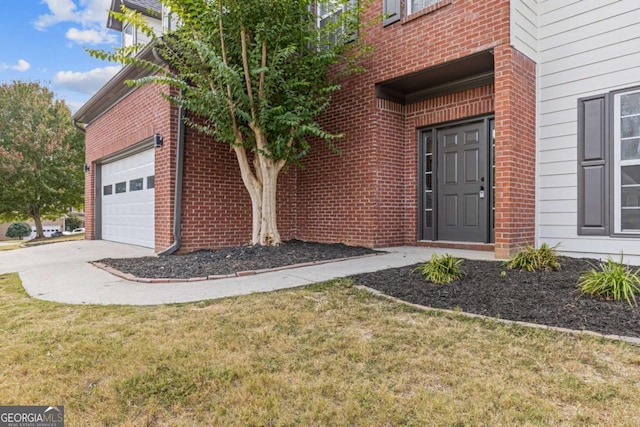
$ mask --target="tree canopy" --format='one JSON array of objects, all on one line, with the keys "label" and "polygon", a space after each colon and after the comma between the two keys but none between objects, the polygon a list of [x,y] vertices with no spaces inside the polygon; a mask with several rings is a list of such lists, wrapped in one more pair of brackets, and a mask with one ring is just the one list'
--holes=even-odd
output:
[{"label": "tree canopy", "polygon": [[0,219],[9,220],[17,220],[32,218],[36,224],[37,236],[43,237],[41,220],[47,218],[55,218],[67,212],[70,207],[78,207],[82,205],[84,192],[84,176],[82,167],[84,160],[84,135],[73,126],[71,119],[71,113],[64,101],[56,99],[53,92],[36,82],[13,81],[15,82],[0,84]]},{"label": "tree canopy", "polygon": [[242,178],[251,198],[253,211],[252,244],[279,244],[280,238],[276,223],[276,186],[279,172],[289,164],[298,164],[310,149],[310,138],[322,139],[331,145],[341,136],[324,131],[317,120],[330,103],[331,94],[340,88],[339,76],[359,70],[358,58],[368,50],[357,35],[363,29],[359,19],[363,5],[353,0],[333,0],[319,3],[314,0],[162,0],[163,5],[180,24],[177,28],[162,37],[156,35],[139,12],[128,10],[114,14],[117,19],[134,25],[149,36],[164,64],[146,61],[135,55],[143,46],[125,47],[114,52],[90,51],[93,56],[148,68],[151,75],[134,82],[139,85],[153,82],[168,84],[177,89],[177,95],[166,94],[167,99],[190,112],[187,124],[210,136],[216,141],[230,145],[236,154]]}]

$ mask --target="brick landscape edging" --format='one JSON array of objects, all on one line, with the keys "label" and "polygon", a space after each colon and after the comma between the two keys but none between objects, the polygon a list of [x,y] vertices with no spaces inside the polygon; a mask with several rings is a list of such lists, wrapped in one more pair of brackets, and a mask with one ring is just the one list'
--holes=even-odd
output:
[{"label": "brick landscape edging", "polygon": [[640,338],[631,337],[611,334],[607,335],[587,330],[577,330],[533,323],[503,319],[466,312],[430,307],[408,302],[403,300],[383,293],[375,289],[360,285],[355,288],[367,291],[372,294],[398,303],[416,308],[423,311],[428,311],[484,320],[497,322],[508,325],[513,325],[546,330],[562,333],[566,333],[576,335],[584,335],[618,341],[623,341],[635,345],[640,345]]}]

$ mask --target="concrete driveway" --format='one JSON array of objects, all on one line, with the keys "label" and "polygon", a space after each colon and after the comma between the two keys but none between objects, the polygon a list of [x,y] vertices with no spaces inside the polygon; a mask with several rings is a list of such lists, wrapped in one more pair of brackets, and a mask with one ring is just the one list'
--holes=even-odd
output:
[{"label": "concrete driveway", "polygon": [[[195,282],[163,283],[143,283],[128,281],[112,275],[88,263],[103,258],[121,258],[155,256],[151,249],[98,240],[83,240],[44,245],[0,252],[0,274],[18,272],[26,291],[33,297],[44,300],[75,304],[101,304],[150,305],[192,302],[296,287],[350,275],[409,265],[429,259],[435,250],[428,248],[408,247],[386,248],[388,254],[272,272],[251,276]],[[450,250],[446,253],[466,258],[493,259],[493,252]]]}]

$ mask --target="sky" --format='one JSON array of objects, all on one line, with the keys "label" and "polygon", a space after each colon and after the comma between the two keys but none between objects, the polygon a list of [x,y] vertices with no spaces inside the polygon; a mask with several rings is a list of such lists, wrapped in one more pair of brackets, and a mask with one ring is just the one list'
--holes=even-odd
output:
[{"label": "sky", "polygon": [[9,83],[15,80],[36,81],[48,87],[75,112],[81,106],[120,69],[119,65],[91,58],[84,48],[95,48],[109,50],[120,45],[120,33],[106,28],[107,12],[112,0],[0,0],[0,75],[0,83]]}]

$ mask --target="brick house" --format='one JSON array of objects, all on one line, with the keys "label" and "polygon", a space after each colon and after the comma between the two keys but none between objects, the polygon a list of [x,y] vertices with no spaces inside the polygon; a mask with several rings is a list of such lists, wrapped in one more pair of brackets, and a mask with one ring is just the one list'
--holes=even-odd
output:
[{"label": "brick house", "polygon": [[[322,120],[328,131],[344,133],[338,156],[319,143],[304,160],[305,169],[289,169],[279,181],[279,227],[282,237],[380,247],[400,244],[493,250],[497,258],[507,257],[526,244],[559,243],[561,251],[574,256],[601,256],[624,251],[627,261],[640,263],[640,154],[640,121],[634,114],[640,115],[640,57],[639,46],[640,6],[634,0],[583,2],[527,0],[373,0],[364,18],[386,17],[365,33],[375,52],[365,62],[366,72],[347,78]],[[246,244],[251,235],[251,206],[232,151],[181,125],[180,111],[160,98],[161,86],[144,86],[133,90],[121,83],[142,73],[126,66],[76,113],[73,119],[86,125],[86,219],[87,239],[101,238],[152,247],[158,252],[178,249],[182,251]],[[152,0],[113,0],[112,9],[123,3],[143,11],[160,6]],[[122,32],[124,41],[135,39],[135,31],[110,21],[108,26]],[[623,146],[623,160],[616,160],[619,147]],[[162,28],[162,19],[148,18]]]}]

